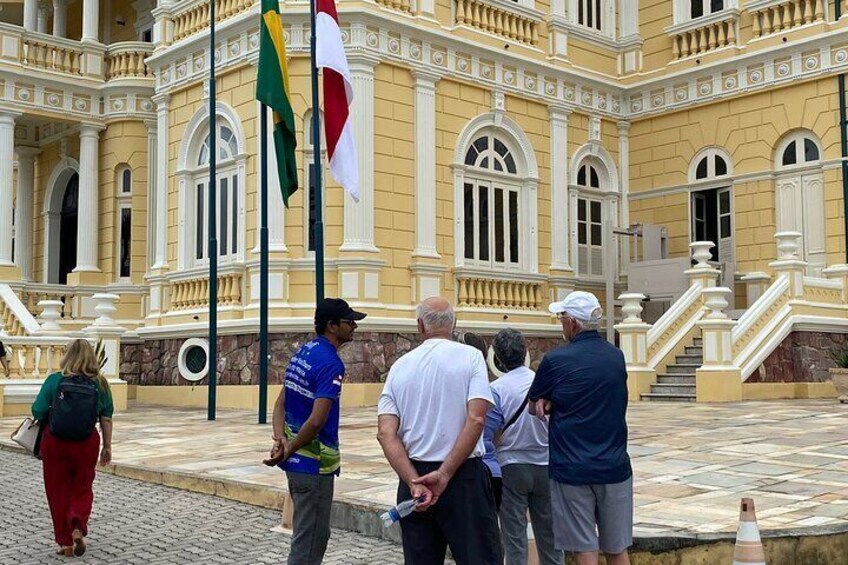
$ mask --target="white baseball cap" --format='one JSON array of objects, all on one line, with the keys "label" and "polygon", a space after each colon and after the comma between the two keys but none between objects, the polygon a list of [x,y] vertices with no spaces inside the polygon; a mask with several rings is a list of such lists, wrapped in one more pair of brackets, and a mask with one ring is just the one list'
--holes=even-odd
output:
[{"label": "white baseball cap", "polygon": [[553,314],[557,314],[564,313],[571,317],[581,321],[590,321],[599,320],[602,315],[602,310],[599,301],[592,293],[581,291],[571,291],[562,301],[549,304],[549,311]]}]

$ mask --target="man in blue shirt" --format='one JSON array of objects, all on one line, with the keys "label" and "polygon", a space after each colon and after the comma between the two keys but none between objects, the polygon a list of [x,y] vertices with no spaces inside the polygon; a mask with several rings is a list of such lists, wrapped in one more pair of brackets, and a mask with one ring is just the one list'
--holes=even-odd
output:
[{"label": "man in blue shirt", "polygon": [[598,551],[604,551],[608,565],[629,565],[627,549],[632,543],[633,505],[632,471],[627,450],[627,374],[623,352],[602,338],[598,332],[602,309],[592,293],[574,291],[561,302],[551,304],[549,310],[561,321],[564,339],[570,344],[549,352],[543,359],[529,393],[530,409],[542,419],[549,413],[550,474],[555,544],[557,549],[573,552],[577,565],[598,565]]},{"label": "man in blue shirt", "polygon": [[274,445],[266,465],[279,467],[285,471],[293,504],[293,535],[287,565],[318,565],[322,562],[330,535],[330,515],[335,476],[340,472],[340,456],[338,439],[339,417],[339,400],[345,369],[337,351],[341,345],[352,340],[357,323],[367,315],[354,311],[344,300],[327,298],[317,305],[314,322],[317,337],[304,345],[291,359],[286,369],[284,385],[275,404],[273,416]]}]

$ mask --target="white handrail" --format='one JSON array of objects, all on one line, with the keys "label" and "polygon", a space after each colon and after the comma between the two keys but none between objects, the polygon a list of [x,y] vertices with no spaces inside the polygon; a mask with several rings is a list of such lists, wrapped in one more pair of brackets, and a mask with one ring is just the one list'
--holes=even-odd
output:
[{"label": "white handrail", "polygon": [[783,294],[789,290],[789,278],[785,275],[780,275],[770,286],[740,318],[732,331],[732,342],[735,343],[752,327]]},{"label": "white handrail", "polygon": [[668,330],[671,325],[700,297],[703,286],[700,282],[694,282],[687,290],[657,321],[648,332],[647,337],[647,343],[649,347]]},{"label": "white handrail", "polygon": [[40,329],[40,325],[21,301],[17,295],[8,284],[0,284],[0,297],[24,328],[27,334],[36,334]]}]

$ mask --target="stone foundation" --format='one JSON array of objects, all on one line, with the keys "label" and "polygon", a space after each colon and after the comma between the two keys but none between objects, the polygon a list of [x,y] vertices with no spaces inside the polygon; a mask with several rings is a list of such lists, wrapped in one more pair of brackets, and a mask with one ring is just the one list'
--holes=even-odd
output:
[{"label": "stone foundation", "polygon": [[[399,333],[362,332],[355,334],[355,340],[340,348],[340,355],[346,366],[346,383],[378,383],[384,381],[392,364],[401,356],[419,344],[421,340],[417,334]],[[183,339],[150,340],[133,344],[124,343],[121,347],[121,378],[133,385],[206,385],[207,379],[194,384],[180,377],[178,366],[179,349],[187,338]],[[259,384],[259,341],[258,334],[218,336],[218,385]],[[268,384],[281,384],[287,363],[293,354],[314,335],[310,333],[288,333],[269,335],[270,358]],[[527,337],[531,360],[531,367],[536,368],[547,351],[564,343],[558,338]],[[494,336],[482,336],[489,346]]]},{"label": "stone foundation", "polygon": [[848,348],[848,335],[836,333],[810,332],[792,332],[749,378],[745,383],[782,383],[805,382],[825,382],[830,380],[828,369],[836,366],[832,356],[832,352]]}]

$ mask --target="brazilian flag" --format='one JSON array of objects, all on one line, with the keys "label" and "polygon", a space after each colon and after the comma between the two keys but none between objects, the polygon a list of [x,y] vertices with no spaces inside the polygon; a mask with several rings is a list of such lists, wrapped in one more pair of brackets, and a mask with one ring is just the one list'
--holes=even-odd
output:
[{"label": "brazilian flag", "polygon": [[295,156],[296,140],[294,116],[291,104],[291,94],[286,56],[286,49],[281,19],[278,6],[278,0],[262,0],[262,7],[260,39],[260,48],[256,98],[273,110],[273,138],[280,186],[284,203],[288,207],[289,197],[298,189],[297,168]]}]

